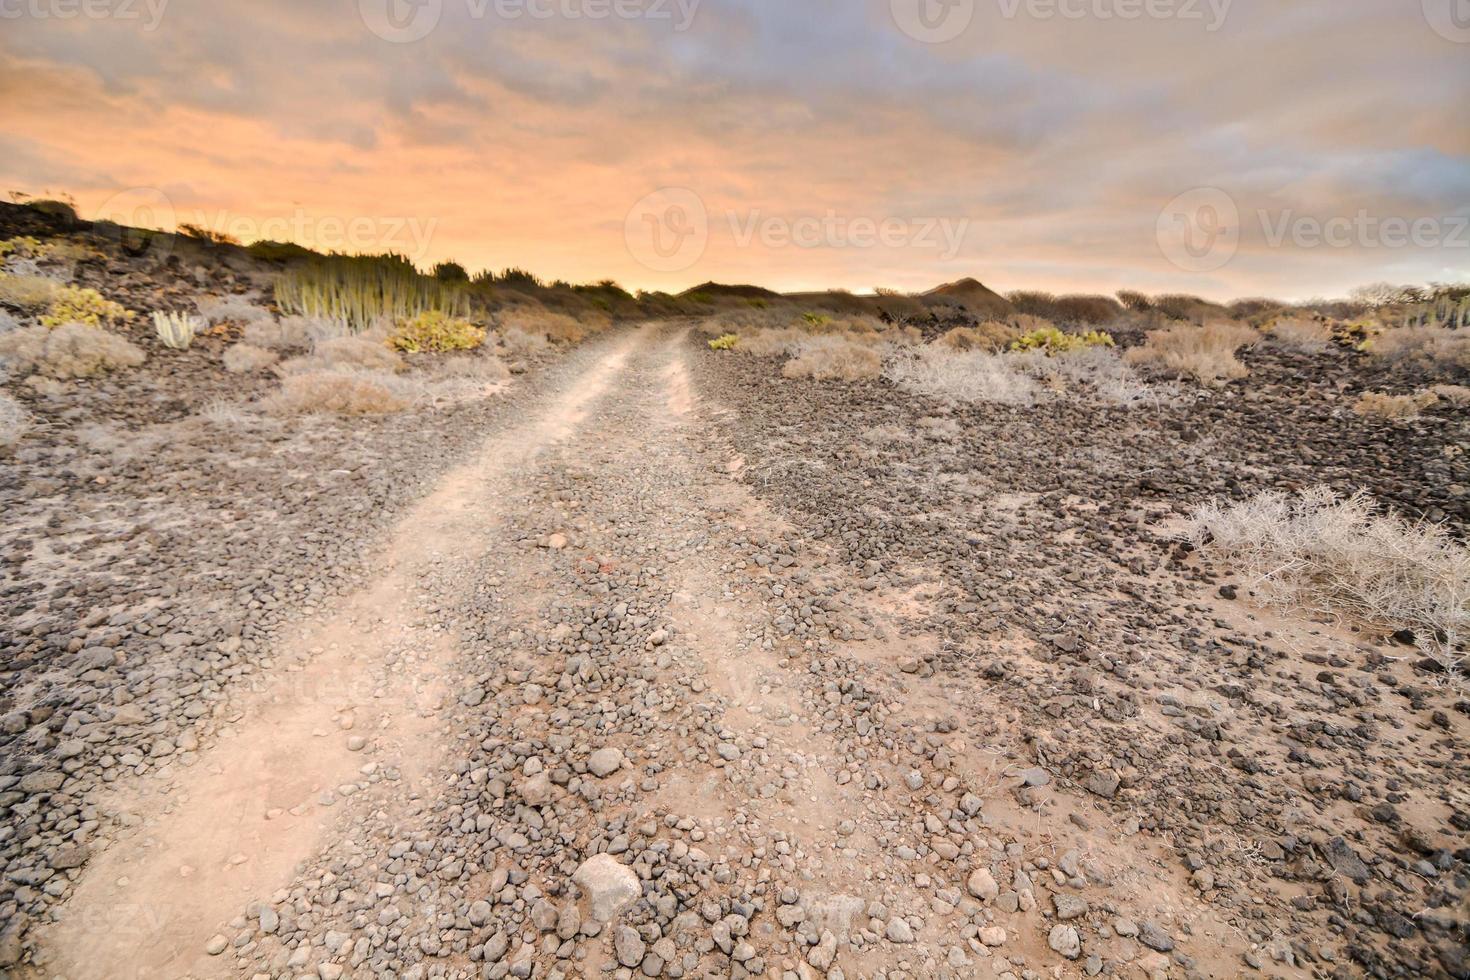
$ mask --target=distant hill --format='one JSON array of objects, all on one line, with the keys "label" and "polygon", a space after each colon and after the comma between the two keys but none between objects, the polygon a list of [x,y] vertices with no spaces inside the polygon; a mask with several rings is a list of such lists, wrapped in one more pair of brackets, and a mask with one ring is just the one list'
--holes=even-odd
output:
[{"label": "distant hill", "polygon": [[689,297],[695,295],[705,295],[713,298],[768,299],[779,298],[780,294],[759,286],[743,284],[723,284],[712,282],[707,282],[679,293],[679,297]]},{"label": "distant hill", "polygon": [[974,278],[966,278],[953,282],[944,284],[922,294],[918,298],[928,306],[962,306],[971,312],[990,315],[1008,315],[1016,312],[1010,302]]}]

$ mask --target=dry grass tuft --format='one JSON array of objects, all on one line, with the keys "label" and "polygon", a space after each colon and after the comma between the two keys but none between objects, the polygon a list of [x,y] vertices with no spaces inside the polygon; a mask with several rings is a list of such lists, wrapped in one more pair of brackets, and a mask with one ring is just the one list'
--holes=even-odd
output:
[{"label": "dry grass tuft", "polygon": [[0,273],[0,303],[24,310],[36,310],[49,306],[57,296],[61,285],[54,280],[41,276]]},{"label": "dry grass tuft", "polygon": [[934,343],[956,351],[1002,351],[1023,335],[1023,331],[1009,324],[998,321],[988,321],[973,327],[959,327],[951,330],[939,337]]},{"label": "dry grass tuft", "polygon": [[1273,342],[1279,346],[1303,352],[1319,352],[1325,350],[1332,340],[1332,330],[1328,323],[1304,315],[1293,315],[1279,318],[1272,322],[1267,329]]},{"label": "dry grass tuft", "polygon": [[265,407],[270,411],[282,414],[328,414],[353,415],[388,414],[404,410],[411,406],[413,400],[393,375],[327,369],[306,371],[284,377],[280,391],[265,401]]},{"label": "dry grass tuft", "polygon": [[879,378],[883,370],[883,359],[879,352],[872,347],[841,336],[820,336],[807,338],[801,342],[795,357],[783,365],[782,376],[790,379],[809,378],[819,380],[835,380],[854,381]]},{"label": "dry grass tuft", "polygon": [[271,367],[279,361],[279,354],[275,351],[245,343],[238,343],[229,348],[223,355],[223,364],[226,371],[235,374],[245,374],[254,373]]},{"label": "dry grass tuft", "polygon": [[108,371],[139,366],[147,359],[144,352],[124,338],[99,328],[78,324],[67,324],[54,328],[39,326],[12,331],[0,336],[0,360],[19,375],[35,374],[54,379],[86,378]]},{"label": "dry grass tuft", "polygon": [[1165,329],[1148,331],[1146,345],[1128,351],[1125,357],[1128,364],[1147,368],[1172,377],[1192,377],[1206,384],[1215,385],[1227,380],[1246,377],[1249,371],[1234,355],[1241,348],[1256,343],[1261,336],[1249,327],[1229,321],[1215,320],[1200,326],[1183,324]]},{"label": "dry grass tuft", "polygon": [[274,319],[269,311],[250,302],[241,296],[231,295],[222,297],[206,297],[198,300],[196,304],[199,315],[211,326],[223,323],[234,323],[248,325],[270,321]]},{"label": "dry grass tuft", "polygon": [[0,391],[0,453],[10,453],[31,428],[30,416],[16,399]]},{"label": "dry grass tuft", "polygon": [[1428,390],[1441,399],[1458,408],[1470,407],[1470,387],[1461,385],[1439,384],[1431,386]]},{"label": "dry grass tuft", "polygon": [[1438,403],[1439,395],[1431,391],[1425,391],[1410,395],[1395,395],[1373,392],[1363,394],[1354,405],[1354,412],[1361,417],[1395,420],[1413,419],[1420,416],[1424,410]]},{"label": "dry grass tuft", "polygon": [[317,317],[291,315],[278,320],[266,318],[247,323],[242,335],[243,342],[253,346],[279,350],[302,348],[324,341],[350,336],[346,321]]},{"label": "dry grass tuft", "polygon": [[959,352],[931,346],[914,352],[902,352],[890,361],[885,374],[900,387],[917,394],[961,402],[984,402],[1022,406],[1034,404],[1042,390],[1035,379],[1021,369],[1019,357],[977,351]]},{"label": "dry grass tuft", "polygon": [[574,345],[582,342],[590,336],[607,328],[611,322],[610,318],[599,314],[584,315],[580,319],[564,314],[531,308],[520,308],[501,314],[501,330],[508,337],[512,331],[543,338],[552,343],[562,345]]},{"label": "dry grass tuft", "polygon": [[1372,339],[1370,349],[1373,355],[1395,363],[1405,364],[1438,377],[1470,377],[1470,330],[1454,330],[1433,326],[1415,326],[1390,329]]},{"label": "dry grass tuft", "polygon": [[1292,496],[1271,492],[1237,503],[1212,502],[1196,511],[1190,532],[1197,543],[1209,545],[1254,579],[1252,587],[1268,601],[1351,618],[1386,630],[1413,629],[1422,648],[1447,669],[1458,668],[1470,623],[1470,551],[1439,526],[1376,513],[1372,500],[1362,492],[1345,499],[1320,486]]},{"label": "dry grass tuft", "polygon": [[310,355],[291,359],[281,363],[278,370],[283,375],[331,370],[358,370],[396,373],[404,369],[404,363],[400,355],[383,344],[363,337],[341,337],[318,342]]}]

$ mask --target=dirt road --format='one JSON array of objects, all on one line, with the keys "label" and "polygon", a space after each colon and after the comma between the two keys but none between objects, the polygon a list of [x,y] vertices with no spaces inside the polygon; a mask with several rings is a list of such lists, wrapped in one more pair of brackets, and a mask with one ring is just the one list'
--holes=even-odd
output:
[{"label": "dirt road", "polygon": [[[274,654],[220,737],[168,780],[120,780],[102,806],[120,828],[87,865],[57,921],[40,931],[41,975],[81,980],[180,977],[375,977],[630,976],[1016,976],[1045,964],[1094,973],[1106,960],[1164,972],[1181,926],[1193,936],[1190,969],[1229,976],[1249,943],[1199,903],[1161,849],[1076,796],[1049,797],[1050,776],[1010,752],[962,735],[975,693],[914,669],[938,641],[916,626],[922,598],[866,588],[814,538],[782,523],[735,479],[745,462],[721,436],[722,407],[696,394],[681,328],[651,325],[600,340],[563,362],[534,410],[501,428],[406,515],[384,545],[375,579],[326,609]],[[1079,933],[1084,915],[1103,927]]]}]

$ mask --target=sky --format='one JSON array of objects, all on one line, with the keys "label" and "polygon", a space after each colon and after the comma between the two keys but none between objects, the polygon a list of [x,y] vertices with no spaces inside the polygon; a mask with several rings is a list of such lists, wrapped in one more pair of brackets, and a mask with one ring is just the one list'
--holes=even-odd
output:
[{"label": "sky", "polygon": [[343,251],[400,251],[424,265],[453,258],[471,269],[520,267],[548,278],[676,291],[710,279],[783,289],[920,290],[971,275],[998,290],[1191,292],[1213,298],[1339,296],[1364,283],[1470,280],[1470,0],[247,0],[0,0],[0,191],[73,196],[83,215],[157,226],[200,224],[247,241],[266,238]]}]

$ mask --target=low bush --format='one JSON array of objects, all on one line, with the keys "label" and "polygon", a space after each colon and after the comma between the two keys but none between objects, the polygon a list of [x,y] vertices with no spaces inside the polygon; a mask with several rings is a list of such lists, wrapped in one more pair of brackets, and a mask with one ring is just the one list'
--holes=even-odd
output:
[{"label": "low bush", "polygon": [[1123,407],[1159,405],[1170,400],[1175,394],[1170,388],[1145,383],[1114,349],[1103,346],[1091,346],[1047,355],[1034,352],[1009,355],[1018,367],[1044,383],[1050,389],[1074,395],[1090,396],[1103,403]]},{"label": "low bush", "polygon": [[1424,410],[1438,403],[1439,395],[1431,391],[1424,391],[1415,394],[1407,395],[1395,395],[1373,392],[1363,394],[1354,404],[1355,413],[1363,417],[1397,420],[1412,419],[1420,416]]},{"label": "low bush", "polygon": [[360,336],[351,336],[325,340],[315,345],[310,355],[291,359],[280,364],[279,371],[284,375],[332,370],[352,370],[396,373],[404,368],[403,360],[396,352],[382,343]]},{"label": "low bush", "polygon": [[469,350],[479,347],[486,338],[486,331],[464,319],[451,316],[439,310],[429,310],[400,323],[390,337],[389,342],[396,350],[411,353]]},{"label": "low bush", "polygon": [[234,323],[246,326],[274,319],[269,311],[248,301],[242,296],[230,295],[222,297],[206,297],[198,300],[196,305],[200,316],[211,326],[227,323]]},{"label": "low bush", "polygon": [[25,311],[32,311],[45,308],[51,304],[60,289],[60,285],[54,280],[40,276],[8,273],[0,273],[0,303]]},{"label": "low bush", "polygon": [[1332,328],[1327,322],[1299,314],[1279,317],[1271,321],[1267,326],[1266,330],[1273,342],[1279,346],[1303,352],[1318,352],[1327,349],[1333,337]]},{"label": "low bush", "polygon": [[345,321],[328,318],[297,315],[290,315],[277,320],[264,318],[247,323],[241,337],[243,342],[256,346],[279,350],[284,350],[307,347],[328,340],[352,336]]},{"label": "low bush", "polygon": [[998,321],[986,321],[972,327],[959,327],[949,330],[934,341],[940,346],[956,351],[1001,351],[1022,336],[1022,331],[1013,325]]},{"label": "low bush", "polygon": [[1370,498],[1362,492],[1346,499],[1320,486],[1291,496],[1271,491],[1238,503],[1213,502],[1197,509],[1188,533],[1196,542],[1218,552],[1252,580],[1251,585],[1266,601],[1352,618],[1388,631],[1404,628],[1413,630],[1421,647],[1449,670],[1459,665],[1470,624],[1470,550],[1439,526],[1379,513]]},{"label": "low bush", "polygon": [[890,360],[885,375],[901,388],[922,395],[962,402],[987,402],[1010,405],[1032,405],[1042,391],[1036,380],[1023,370],[1017,356],[975,351],[958,352],[931,345],[916,351],[902,352]]},{"label": "low bush", "polygon": [[86,378],[109,371],[139,366],[147,359],[143,351],[125,339],[102,329],[81,324],[66,324],[53,329],[42,326],[19,329],[0,336],[0,361],[19,375],[35,374],[54,379]]},{"label": "low bush", "polygon": [[1428,390],[1433,393],[1439,398],[1458,408],[1470,407],[1470,387],[1461,385],[1443,384],[1432,385]]},{"label": "low bush", "polygon": [[736,351],[754,356],[769,357],[781,356],[795,352],[804,341],[811,339],[811,335],[804,331],[793,328],[759,329],[742,335]]},{"label": "low bush", "polygon": [[282,414],[328,414],[351,415],[387,414],[406,410],[413,402],[393,375],[387,374],[326,369],[306,371],[284,377],[280,390],[265,401],[265,407],[270,411]]},{"label": "low bush", "polygon": [[726,351],[733,350],[738,344],[740,339],[738,335],[734,334],[725,334],[710,340],[708,343],[709,348],[714,351]]},{"label": "low bush", "polygon": [[545,351],[550,346],[544,334],[534,333],[529,333],[517,327],[510,327],[501,334],[501,341],[507,352],[515,356],[526,356]]},{"label": "low bush", "polygon": [[839,336],[815,336],[802,341],[795,356],[783,366],[782,376],[791,379],[807,378],[819,380],[838,380],[853,381],[876,378],[882,375],[883,361],[878,351],[869,346]]},{"label": "low bush", "polygon": [[62,286],[53,294],[46,313],[39,320],[43,326],[56,327],[66,324],[78,323],[93,327],[117,324],[131,319],[134,314],[119,304],[107,299],[93,289],[73,286]]},{"label": "low bush", "polygon": [[0,391],[0,453],[10,453],[31,428],[30,416],[16,399]]},{"label": "low bush", "polygon": [[1173,377],[1192,377],[1206,384],[1213,385],[1247,376],[1249,369],[1234,356],[1238,350],[1259,340],[1259,334],[1249,327],[1230,321],[1215,320],[1201,326],[1183,324],[1165,329],[1148,331],[1146,345],[1128,351],[1125,357],[1129,364],[1146,368]]},{"label": "low bush", "polygon": [[223,355],[223,366],[227,372],[235,374],[245,374],[254,373],[274,366],[279,360],[279,355],[276,351],[246,343],[239,343],[230,347]]},{"label": "low bush", "polygon": [[1393,363],[1405,365],[1424,372],[1432,377],[1465,378],[1470,377],[1470,330],[1462,329],[1453,330],[1436,326],[1412,326],[1389,329],[1373,337],[1365,346],[1373,355]]},{"label": "low bush", "polygon": [[1053,326],[1047,326],[1030,331],[1015,339],[1008,347],[1014,351],[1041,351],[1048,354],[1064,353],[1091,347],[1112,347],[1116,345],[1111,335],[1101,331],[1088,331],[1084,333],[1067,333]]}]

